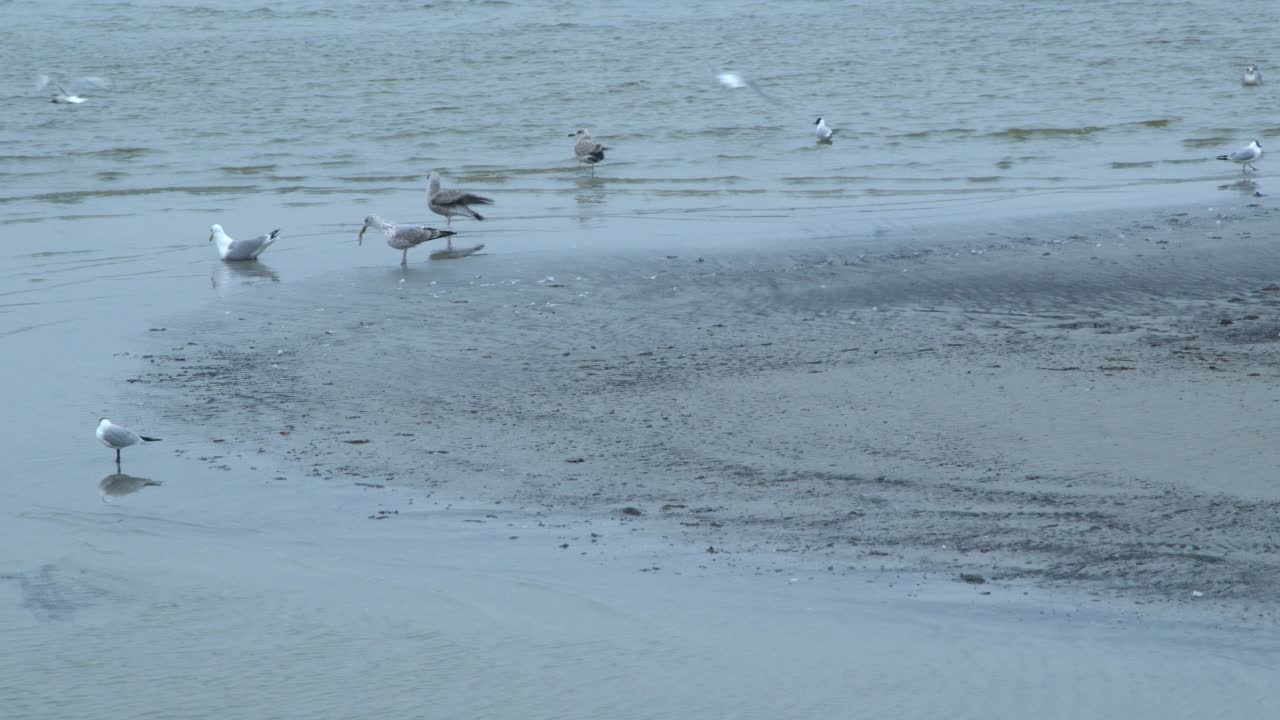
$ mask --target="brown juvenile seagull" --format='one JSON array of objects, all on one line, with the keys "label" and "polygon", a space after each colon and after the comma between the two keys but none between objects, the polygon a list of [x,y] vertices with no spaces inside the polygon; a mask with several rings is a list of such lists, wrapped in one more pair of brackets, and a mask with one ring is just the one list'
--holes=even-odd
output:
[{"label": "brown juvenile seagull", "polygon": [[441,238],[448,238],[456,233],[452,231],[442,231],[434,228],[423,226],[400,226],[371,214],[364,219],[364,225],[358,234],[358,244],[362,245],[363,234],[367,229],[372,228],[379,230],[385,235],[387,244],[392,248],[402,250],[402,256],[401,267],[407,266],[407,250],[429,241]]},{"label": "brown juvenile seagull", "polygon": [[471,209],[469,205],[484,205],[494,203],[491,199],[460,190],[442,190],[440,186],[440,174],[433,170],[429,175],[429,182],[427,194],[428,206],[431,211],[447,218],[450,226],[452,217],[456,215],[470,217],[479,221],[484,219],[482,215]]},{"label": "brown juvenile seagull", "polygon": [[592,170],[592,176],[594,176],[594,165],[604,159],[606,147],[593,141],[588,129],[582,128],[568,136],[579,138],[574,147],[575,154],[579,163],[584,163],[590,166]]}]

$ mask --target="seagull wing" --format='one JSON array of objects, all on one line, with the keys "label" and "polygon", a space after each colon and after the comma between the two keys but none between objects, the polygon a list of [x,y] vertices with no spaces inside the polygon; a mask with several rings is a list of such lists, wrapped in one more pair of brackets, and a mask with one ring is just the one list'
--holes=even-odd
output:
[{"label": "seagull wing", "polygon": [[454,206],[478,204],[493,204],[491,199],[460,190],[442,190],[431,197],[430,199],[433,204],[444,206]]},{"label": "seagull wing", "polygon": [[81,77],[72,82],[70,94],[77,95],[81,95],[87,90],[104,88],[109,87],[110,83],[106,79],[95,77]]},{"label": "seagull wing", "polygon": [[394,235],[397,240],[407,243],[411,247],[433,240],[443,237],[448,237],[454,234],[452,231],[443,231],[433,228],[425,226],[406,226],[396,228]]},{"label": "seagull wing", "polygon": [[1232,162],[1240,163],[1256,159],[1257,154],[1251,145],[1231,153],[1228,157]]}]

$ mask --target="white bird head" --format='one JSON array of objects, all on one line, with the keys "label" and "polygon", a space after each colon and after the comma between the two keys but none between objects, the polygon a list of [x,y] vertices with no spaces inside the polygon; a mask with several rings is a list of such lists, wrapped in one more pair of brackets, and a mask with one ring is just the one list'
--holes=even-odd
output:
[{"label": "white bird head", "polygon": [[225,234],[222,227],[218,224],[212,225],[210,230],[209,241],[214,241],[216,236]]},{"label": "white bird head", "polygon": [[1246,72],[1251,73],[1255,72],[1257,68],[1256,69],[1256,65],[1250,65],[1246,67]]},{"label": "white bird head", "polygon": [[819,125],[823,124],[824,118],[822,117],[818,117],[814,122],[813,124],[818,125]]},{"label": "white bird head", "polygon": [[588,139],[590,138],[590,134],[588,129],[584,128],[579,128],[575,133],[571,133],[569,137],[576,137]]}]

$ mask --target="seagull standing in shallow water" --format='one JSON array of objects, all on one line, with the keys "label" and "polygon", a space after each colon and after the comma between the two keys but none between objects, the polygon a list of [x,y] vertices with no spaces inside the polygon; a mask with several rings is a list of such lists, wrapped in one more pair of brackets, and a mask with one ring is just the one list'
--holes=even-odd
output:
[{"label": "seagull standing in shallow water", "polygon": [[116,450],[116,464],[120,465],[120,452],[122,448],[140,444],[146,442],[155,442],[161,439],[142,436],[122,426],[116,425],[106,418],[102,418],[96,432],[97,438],[105,445]]},{"label": "seagull standing in shallow water", "polygon": [[819,141],[829,141],[834,133],[835,131],[827,126],[823,117],[819,117],[814,121],[815,129],[815,135]]},{"label": "seagull standing in shallow water", "polygon": [[584,163],[590,166],[594,177],[594,165],[605,158],[604,153],[608,148],[592,140],[590,133],[587,129],[583,128],[568,136],[578,138],[574,148],[575,155],[579,163]]},{"label": "seagull standing in shallow water", "polygon": [[1261,158],[1263,152],[1260,144],[1256,139],[1251,141],[1249,145],[1229,154],[1217,156],[1218,160],[1226,160],[1237,163],[1242,164],[1242,170],[1246,175],[1248,170],[1253,169],[1256,173],[1256,168],[1251,164]]},{"label": "seagull standing in shallow water", "polygon": [[277,229],[249,240],[236,240],[227,235],[219,224],[214,224],[211,228],[209,240],[216,243],[220,258],[225,261],[239,261],[256,260],[258,256],[277,240],[281,230]]},{"label": "seagull standing in shallow water", "polygon": [[65,89],[61,84],[54,81],[47,75],[40,75],[36,82],[36,91],[42,91],[52,85],[52,91],[50,102],[61,104],[81,104],[87,100],[81,95],[85,90],[108,87],[109,83],[105,79],[94,77],[79,78],[71,83],[70,90]]},{"label": "seagull standing in shallow water", "polygon": [[460,215],[473,218],[480,222],[484,217],[472,209],[468,205],[485,205],[494,203],[491,199],[460,190],[442,190],[439,172],[433,171],[429,175],[429,181],[427,195],[429,209],[436,214],[446,217],[449,225],[453,216]]},{"label": "seagull standing in shallow water", "polygon": [[447,230],[443,231],[424,226],[400,226],[374,215],[364,218],[364,225],[358,234],[358,244],[362,245],[363,233],[370,228],[378,229],[385,235],[388,246],[402,250],[402,267],[407,267],[407,250],[429,241],[441,238],[448,238],[457,233]]},{"label": "seagull standing in shallow water", "polygon": [[1246,86],[1254,86],[1262,84],[1263,80],[1261,71],[1254,65],[1248,65],[1242,78],[1242,84]]}]

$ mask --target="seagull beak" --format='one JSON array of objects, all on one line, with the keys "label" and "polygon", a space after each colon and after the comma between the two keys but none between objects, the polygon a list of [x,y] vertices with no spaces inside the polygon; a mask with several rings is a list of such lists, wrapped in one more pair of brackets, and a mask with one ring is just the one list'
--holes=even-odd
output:
[{"label": "seagull beak", "polygon": [[570,133],[569,132],[568,137],[573,137],[577,134],[575,133]]},{"label": "seagull beak", "polygon": [[214,234],[212,233],[210,233],[209,237],[209,241],[211,241],[211,243],[214,239]]}]

